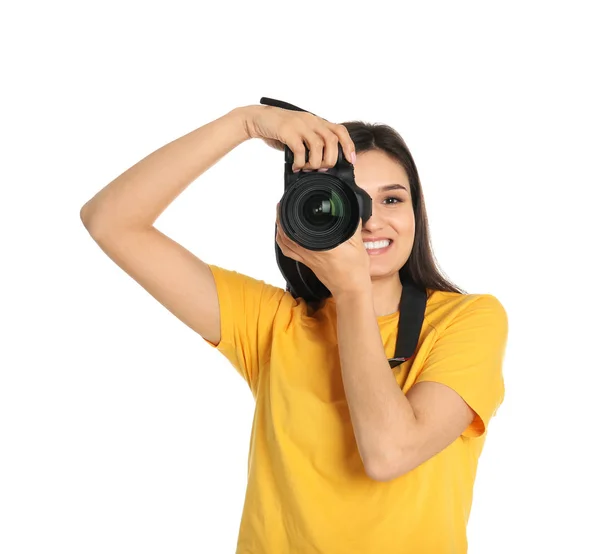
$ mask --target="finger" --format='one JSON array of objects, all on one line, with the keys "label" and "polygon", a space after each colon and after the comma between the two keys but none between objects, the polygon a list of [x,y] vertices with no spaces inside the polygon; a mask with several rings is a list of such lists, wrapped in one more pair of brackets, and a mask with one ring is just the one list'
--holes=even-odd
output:
[{"label": "finger", "polygon": [[286,240],[285,233],[284,234],[279,223],[278,221],[277,224],[277,228],[276,237],[279,242],[285,245]]},{"label": "finger", "polygon": [[[346,127],[340,124],[331,124],[329,128],[330,128],[333,133],[335,133],[339,140],[340,145],[341,145],[346,158],[348,162],[353,163],[351,155],[356,152],[355,146]],[[336,162],[337,160],[337,151],[336,153]]]},{"label": "finger", "polygon": [[279,226],[277,228],[276,237],[276,241],[282,251],[286,250],[286,248],[282,241],[282,239]]},{"label": "finger", "polygon": [[277,234],[280,242],[287,248],[289,248],[289,244],[287,235],[285,234],[279,225],[278,224],[277,230]]},{"label": "finger", "polygon": [[276,241],[283,254],[287,257],[292,259],[298,261],[298,258],[294,251],[289,247],[289,244],[286,238],[285,233],[284,234],[278,226],[277,236]]},{"label": "finger", "polygon": [[295,249],[296,243],[288,237],[281,227],[278,227],[278,240],[280,247],[286,256],[293,259],[297,261],[302,261],[301,257]]},{"label": "finger", "polygon": [[308,143],[309,153],[309,160],[308,164],[304,166],[304,170],[310,169],[315,170],[319,169],[322,165],[325,142],[322,136],[314,131],[312,131],[306,134],[306,139]]},{"label": "finger", "polygon": [[332,168],[337,164],[338,158],[338,145],[339,143],[338,136],[328,128],[322,131],[322,135],[325,141],[325,147],[323,156],[322,169]]},{"label": "finger", "polygon": [[294,162],[292,166],[292,170],[294,171],[302,169],[306,163],[306,147],[303,140],[302,136],[300,134],[296,134],[296,135],[290,138],[285,138],[286,143],[290,149],[294,154]]}]

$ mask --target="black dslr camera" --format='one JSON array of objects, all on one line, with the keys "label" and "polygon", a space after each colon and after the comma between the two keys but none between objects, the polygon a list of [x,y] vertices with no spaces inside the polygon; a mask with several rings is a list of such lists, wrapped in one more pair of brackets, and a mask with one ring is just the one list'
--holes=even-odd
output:
[{"label": "black dslr camera", "polygon": [[[368,193],[355,184],[353,165],[346,160],[342,147],[338,143],[338,159],[335,166],[326,172],[304,172],[293,173],[294,154],[289,147],[285,144],[284,193],[279,204],[279,217],[282,230],[290,239],[308,250],[323,251],[333,249],[353,236],[358,227],[359,218],[365,223],[372,215],[372,200]],[[308,302],[318,301],[331,295],[330,291],[318,279],[312,270],[305,265],[285,256],[276,242],[276,256],[278,265],[287,282],[286,290],[296,298],[300,296]],[[284,102],[264,97],[260,99],[261,104],[299,111],[307,111]],[[310,156],[306,150],[306,162]]]}]

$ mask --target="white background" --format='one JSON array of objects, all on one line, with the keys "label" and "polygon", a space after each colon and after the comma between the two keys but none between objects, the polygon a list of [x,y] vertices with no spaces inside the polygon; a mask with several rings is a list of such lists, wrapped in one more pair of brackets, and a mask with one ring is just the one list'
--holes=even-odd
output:
[{"label": "white background", "polygon": [[[591,2],[378,2],[119,3],[31,2],[4,8],[0,30],[2,64],[1,139],[2,332],[0,358],[0,553],[234,553],[245,493],[248,450],[254,403],[247,385],[223,357],[149,295],[101,251],[80,222],[79,208],[105,185],[154,150],[242,105],[257,104],[263,95],[284,100],[336,122],[354,119],[390,124],[406,139],[421,175],[435,255],[447,276],[470,293],[494,293],[509,314],[509,339],[505,361],[506,399],[492,422],[480,462],[468,532],[470,554],[600,551],[598,531],[598,422],[597,287],[599,150],[598,22]],[[189,186],[157,220],[156,227],[206,261],[285,288],[274,252],[275,207],[283,192],[283,154],[257,139],[241,144]]]}]

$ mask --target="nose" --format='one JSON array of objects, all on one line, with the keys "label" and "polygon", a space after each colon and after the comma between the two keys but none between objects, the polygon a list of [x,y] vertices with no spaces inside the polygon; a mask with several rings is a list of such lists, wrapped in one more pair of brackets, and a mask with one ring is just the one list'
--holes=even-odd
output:
[{"label": "nose", "polygon": [[363,229],[366,229],[370,231],[375,232],[382,229],[384,225],[383,224],[383,219],[378,210],[373,207],[372,213],[368,220],[362,225]]}]

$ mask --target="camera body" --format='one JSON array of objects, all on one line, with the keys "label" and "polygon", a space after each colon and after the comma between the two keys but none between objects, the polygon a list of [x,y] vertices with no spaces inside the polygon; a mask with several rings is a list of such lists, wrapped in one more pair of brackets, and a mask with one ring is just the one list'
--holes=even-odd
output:
[{"label": "camera body", "polygon": [[[358,228],[359,218],[365,223],[372,215],[372,200],[368,193],[355,184],[353,165],[346,160],[342,147],[338,143],[338,159],[336,165],[325,172],[293,172],[294,153],[285,145],[284,192],[279,204],[279,218],[282,231],[292,240],[306,249],[316,251],[324,251],[332,249],[352,237]],[[331,295],[330,291],[319,281],[312,270],[305,265],[285,256],[276,242],[276,256],[278,265],[288,284],[287,289],[295,297],[301,296],[308,302],[318,301]],[[310,152],[306,151],[306,162]]]}]

